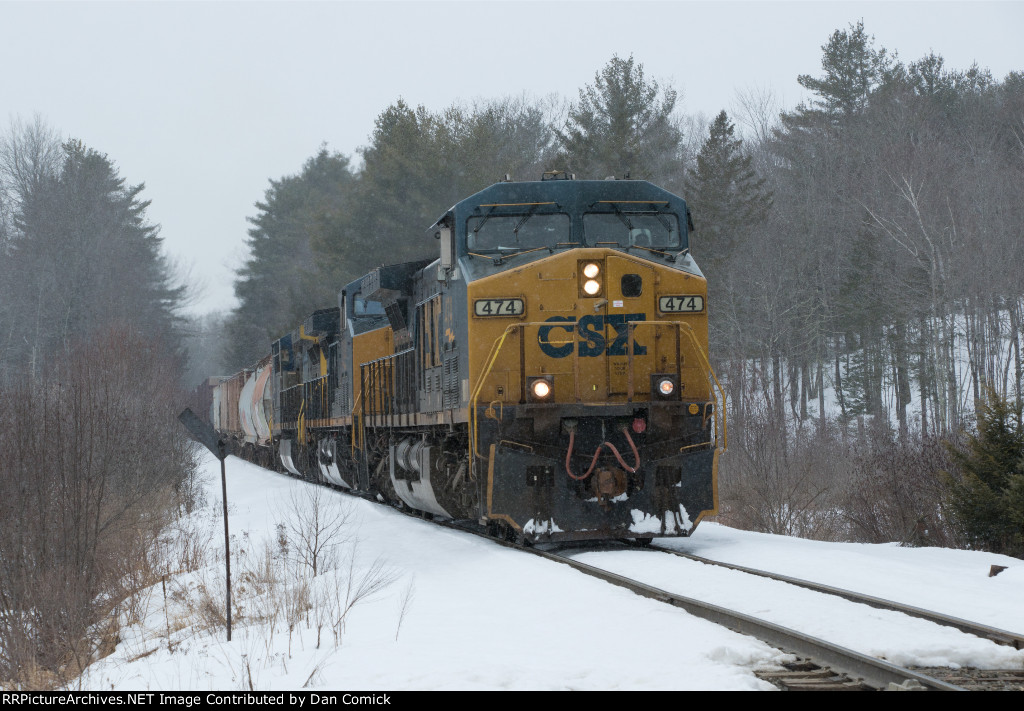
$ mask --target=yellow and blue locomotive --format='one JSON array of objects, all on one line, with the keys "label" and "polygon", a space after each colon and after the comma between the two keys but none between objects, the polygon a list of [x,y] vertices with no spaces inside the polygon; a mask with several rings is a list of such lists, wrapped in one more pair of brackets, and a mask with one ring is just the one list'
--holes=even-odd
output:
[{"label": "yellow and blue locomotive", "polygon": [[526,542],[685,536],[717,508],[716,471],[726,434],[719,390],[707,357],[707,282],[689,253],[690,216],[683,199],[647,182],[628,180],[585,181],[550,173],[540,182],[500,182],[452,206],[428,232],[438,239],[439,255],[435,260],[380,267],[341,290],[338,307],[315,312],[297,330],[273,343],[265,394],[247,398],[266,407],[271,434],[259,443],[292,473],[363,493],[430,515],[485,524],[493,533]]}]

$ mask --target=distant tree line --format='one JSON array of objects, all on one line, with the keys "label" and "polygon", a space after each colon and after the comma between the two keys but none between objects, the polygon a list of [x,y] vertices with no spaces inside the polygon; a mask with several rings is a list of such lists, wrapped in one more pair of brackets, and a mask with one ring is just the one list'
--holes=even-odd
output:
[{"label": "distant tree line", "polygon": [[616,176],[648,179],[684,196],[695,214],[692,252],[710,280],[712,358],[728,389],[732,452],[723,466],[724,510],[735,522],[776,532],[870,540],[918,540],[965,541],[946,509],[937,471],[955,466],[940,443],[971,425],[987,391],[1017,399],[1024,386],[1020,352],[1024,288],[1024,72],[1012,72],[999,81],[983,68],[950,69],[935,52],[908,64],[879,46],[859,22],[833,33],[822,48],[821,73],[798,76],[810,100],[784,111],[769,92],[743,93],[732,116],[723,111],[710,120],[682,114],[675,89],[654,82],[634,58],[613,57],[572,102],[495,99],[433,111],[398,101],[383,111],[357,160],[323,149],[295,175],[272,182],[249,230],[250,257],[236,278],[239,307],[227,317],[226,372],[248,365],[266,352],[268,344],[310,311],[333,303],[341,286],[378,264],[431,256],[434,246],[423,230],[450,205],[509,174],[515,179],[537,179],[544,170],[564,169],[586,180]]},{"label": "distant tree line", "polygon": [[71,682],[89,663],[118,641],[119,607],[156,581],[160,562],[154,555],[160,535],[179,513],[196,503],[196,452],[175,418],[183,403],[180,378],[184,363],[182,305],[186,287],[176,282],[163,252],[157,226],[148,222],[142,184],[129,186],[108,157],[76,140],[63,140],[39,118],[31,123],[15,122],[0,139],[0,578],[0,687],[37,690]]}]

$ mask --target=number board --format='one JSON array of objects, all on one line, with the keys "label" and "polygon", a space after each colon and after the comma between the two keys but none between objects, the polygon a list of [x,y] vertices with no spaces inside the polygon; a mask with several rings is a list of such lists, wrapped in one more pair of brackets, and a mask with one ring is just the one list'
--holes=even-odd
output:
[{"label": "number board", "polygon": [[474,301],[474,314],[479,317],[503,316],[521,316],[524,312],[524,303],[523,299],[515,298],[507,298],[505,299],[483,299]]},{"label": "number board", "polygon": [[704,309],[704,297],[700,295],[675,295],[673,296],[663,296],[659,297],[659,310],[662,312],[702,312]]}]

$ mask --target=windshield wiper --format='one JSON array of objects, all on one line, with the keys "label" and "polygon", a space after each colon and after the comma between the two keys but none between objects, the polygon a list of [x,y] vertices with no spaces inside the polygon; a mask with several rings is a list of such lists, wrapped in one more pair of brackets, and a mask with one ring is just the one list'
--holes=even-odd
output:
[{"label": "windshield wiper", "polygon": [[530,207],[530,209],[515,226],[513,229],[513,233],[516,237],[516,241],[518,244],[518,233],[521,228],[534,214],[536,210],[536,206]]},{"label": "windshield wiper", "polygon": [[656,211],[655,210],[654,215],[662,225],[665,229],[667,234],[671,236],[672,229],[671,224],[664,214]]},{"label": "windshield wiper", "polygon": [[495,208],[492,206],[488,211],[482,218],[477,226],[473,229],[474,235],[478,235],[483,226],[493,213]]},{"label": "windshield wiper", "polygon": [[678,257],[688,255],[691,248],[687,247],[675,254],[670,254],[666,255],[666,259],[670,262],[675,262]]},{"label": "windshield wiper", "polygon": [[[493,264],[496,266],[500,266],[504,261],[506,259],[524,254],[542,250],[547,250],[553,254],[554,248],[555,247],[547,246],[512,251],[507,254],[503,252],[498,256],[493,258]],[[515,250],[515,248],[502,247],[498,247],[499,250],[504,250],[506,249]]]},{"label": "windshield wiper", "polygon": [[[529,251],[533,251],[544,248],[524,249],[517,247],[515,248],[501,247],[499,245],[498,249],[502,254],[494,259],[494,265],[500,265],[505,257],[509,257]],[[532,205],[525,215],[517,222],[512,231],[517,245],[519,242],[518,234],[523,225],[535,214],[538,205]],[[512,250],[512,253],[506,255],[503,251],[507,249]]]},{"label": "windshield wiper", "polygon": [[[611,206],[615,213],[617,217],[621,220],[628,230],[632,231],[633,227],[631,222],[617,206],[612,202]],[[628,241],[628,234],[627,239]]]}]

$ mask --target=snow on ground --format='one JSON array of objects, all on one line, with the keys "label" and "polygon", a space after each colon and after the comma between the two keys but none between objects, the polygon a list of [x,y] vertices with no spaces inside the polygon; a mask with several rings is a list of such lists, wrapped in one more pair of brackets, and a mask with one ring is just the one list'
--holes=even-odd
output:
[{"label": "snow on ground", "polygon": [[[140,623],[123,629],[116,652],[92,666],[80,682],[84,690],[246,690],[277,690],[302,688],[379,690],[499,689],[770,689],[751,670],[781,658],[778,650],[553,563],[402,515],[388,508],[328,491],[352,510],[350,529],[358,536],[356,578],[375,560],[380,559],[398,578],[379,595],[351,609],[337,645],[327,622],[317,650],[316,615],[312,612],[289,632],[282,618],[271,637],[268,624],[246,624],[262,606],[242,591],[245,565],[266,542],[275,547],[275,524],[288,514],[289,492],[309,486],[230,457],[227,462],[234,595],[243,610],[236,620],[232,642],[226,643],[223,627],[195,632],[193,623],[173,632],[186,616],[175,602],[176,591],[215,587],[223,578],[223,564],[212,559],[207,570],[178,577],[169,587],[170,612],[164,615],[162,586],[155,585]],[[211,458],[205,467],[211,493],[203,517],[211,528],[210,551],[222,546],[219,467]],[[316,587],[345,591],[348,564],[318,576]],[[406,614],[401,618],[401,599],[414,586]],[[224,605],[221,588],[210,597],[215,604]],[[168,650],[166,629],[171,626],[173,651]],[[351,542],[342,553],[343,559],[351,555]]]},{"label": "snow on ground", "polygon": [[[225,642],[224,628],[207,622],[223,604],[223,539],[218,462],[210,457],[204,465],[209,504],[190,521],[205,535],[206,563],[198,569],[169,579],[167,599],[158,583],[126,619],[116,651],[90,668],[75,688],[94,690],[217,690],[358,689],[362,690],[525,689],[690,689],[767,690],[774,687],[756,678],[753,669],[775,665],[785,657],[767,645],[550,562],[405,516],[388,508],[325,490],[325,498],[348,511],[347,542],[337,549],[337,560],[302,589],[298,564],[284,576],[276,524],[295,517],[296,506],[314,487],[230,457],[227,462],[235,620],[232,643]],[[694,553],[893,598],[943,611],[1014,630],[1023,630],[1024,561],[977,552],[821,543],[744,532],[704,523],[692,539],[667,542]],[[622,565],[644,581],[694,596],[696,585],[710,585],[715,601],[751,605],[750,614],[769,617],[797,595],[791,585],[781,592],[720,576],[698,574],[699,565],[653,552],[626,551],[601,558],[600,566]],[[1022,654],[985,642],[951,638],[911,625],[900,633],[915,640],[913,654],[932,663],[1022,665]],[[339,625],[346,592],[372,576],[374,562],[391,582],[375,595],[352,607]],[[832,623],[841,634],[860,629],[865,615],[881,613],[854,605]],[[997,578],[986,577],[991,563],[1011,566]],[[307,597],[319,603],[307,612],[298,604]],[[676,562],[693,566],[686,575]]]}]

